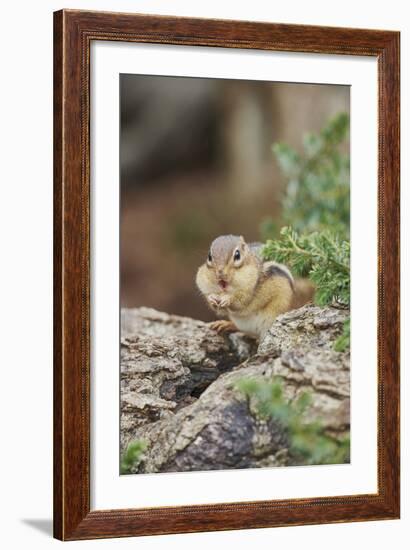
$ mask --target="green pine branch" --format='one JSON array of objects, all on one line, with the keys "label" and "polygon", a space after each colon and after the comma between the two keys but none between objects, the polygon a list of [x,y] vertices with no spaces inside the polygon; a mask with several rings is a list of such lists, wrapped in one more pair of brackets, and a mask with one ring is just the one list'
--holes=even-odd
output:
[{"label": "green pine branch", "polygon": [[339,235],[329,231],[315,232],[308,234],[301,235],[290,227],[284,227],[280,232],[280,238],[273,240],[268,240],[263,249],[263,256],[265,260],[272,260],[286,264],[296,276],[309,277],[316,286],[315,302],[319,305],[327,305],[335,302],[347,306],[350,302],[350,242],[342,239]]}]

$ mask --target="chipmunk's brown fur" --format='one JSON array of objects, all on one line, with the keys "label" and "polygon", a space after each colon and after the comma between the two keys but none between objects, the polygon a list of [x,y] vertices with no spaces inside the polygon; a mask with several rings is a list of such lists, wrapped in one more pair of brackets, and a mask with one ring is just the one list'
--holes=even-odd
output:
[{"label": "chipmunk's brown fur", "polygon": [[247,244],[243,237],[228,235],[219,237],[212,242],[207,260],[198,270],[196,278],[197,285],[210,307],[220,316],[227,316],[231,321],[217,321],[210,325],[218,331],[229,331],[240,330],[253,336],[262,337],[278,315],[303,304],[312,299],[314,288],[310,282],[305,280],[294,280],[288,269],[284,266],[275,262],[264,262],[260,254],[261,244]]}]

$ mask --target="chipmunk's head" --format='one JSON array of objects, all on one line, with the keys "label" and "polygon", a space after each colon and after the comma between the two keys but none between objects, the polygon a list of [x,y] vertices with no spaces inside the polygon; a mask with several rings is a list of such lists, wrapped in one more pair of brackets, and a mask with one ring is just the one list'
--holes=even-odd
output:
[{"label": "chipmunk's head", "polygon": [[247,285],[255,286],[258,276],[258,272],[257,263],[255,257],[251,252],[249,247],[242,236],[226,235],[217,238],[211,243],[206,262],[200,269],[198,273],[197,282],[200,289],[203,291],[206,289],[201,288],[201,283],[205,283],[209,292],[232,292]]}]

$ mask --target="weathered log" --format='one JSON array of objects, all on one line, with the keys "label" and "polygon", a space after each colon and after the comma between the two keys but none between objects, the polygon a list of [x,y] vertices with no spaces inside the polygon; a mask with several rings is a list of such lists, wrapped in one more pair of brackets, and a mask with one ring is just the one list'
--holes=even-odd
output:
[{"label": "weathered log", "polygon": [[122,311],[121,394],[121,450],[133,439],[143,439],[147,445],[142,461],[134,470],[141,473],[221,469],[287,465],[295,463],[289,453],[289,436],[283,424],[273,418],[267,420],[260,417],[252,403],[237,390],[236,383],[243,378],[256,378],[268,381],[280,376],[285,397],[291,401],[307,390],[311,396],[311,403],[304,414],[306,422],[320,420],[328,437],[339,439],[350,433],[350,369],[348,352],[341,353],[333,350],[334,339],[340,334],[348,312],[331,308],[322,308],[309,305],[278,317],[257,350],[255,342],[240,333],[221,336],[212,331],[206,323],[142,308]]},{"label": "weathered log", "polygon": [[204,323],[187,318],[165,314],[149,308],[122,309],[121,372],[121,429],[122,448],[134,435],[135,429],[159,420],[169,411],[174,412],[190,404],[222,373],[228,371],[249,357],[256,349],[255,342],[241,334],[233,334],[228,338],[218,335]]}]

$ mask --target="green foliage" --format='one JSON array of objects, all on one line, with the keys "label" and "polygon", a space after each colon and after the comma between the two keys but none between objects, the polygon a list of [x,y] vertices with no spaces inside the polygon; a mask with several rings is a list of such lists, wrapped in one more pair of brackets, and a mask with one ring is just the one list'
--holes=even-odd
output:
[{"label": "green foliage", "polygon": [[348,306],[350,299],[350,242],[341,239],[339,235],[328,230],[301,235],[291,228],[285,226],[280,232],[280,238],[275,240],[268,240],[263,249],[263,256],[265,260],[274,260],[286,264],[295,275],[310,278],[316,285],[315,301],[320,305],[326,305],[335,301]]},{"label": "green foliage", "polygon": [[[304,137],[303,144],[304,150],[302,155],[284,143],[273,144],[273,151],[287,182],[282,199],[282,220],[265,220],[261,226],[262,234],[267,241],[263,249],[264,260],[273,260],[287,265],[295,276],[311,278],[316,287],[315,302],[322,306],[336,302],[348,306],[350,302],[350,211],[349,156],[340,151],[348,135],[349,119],[348,114],[342,113],[331,120],[318,134],[309,134]],[[289,401],[284,397],[281,380],[242,379],[236,386],[251,402],[261,417],[274,419],[283,425],[289,436],[291,455],[300,463],[313,464],[343,463],[350,459],[350,437],[340,441],[326,435],[321,421],[307,422],[304,414],[311,401],[309,394],[303,393],[295,400]],[[350,346],[350,319],[345,324],[343,332],[334,345],[335,351],[344,351]],[[283,223],[288,225],[278,231]]]},{"label": "green foliage", "polygon": [[[340,113],[328,122],[326,126],[317,134],[310,133],[305,135],[303,141],[304,152],[301,156],[289,145],[282,143],[275,143],[272,148],[280,167],[288,182],[282,198],[282,215],[284,224],[290,225],[297,231],[301,232],[320,231],[324,229],[330,229],[345,236],[349,235],[350,212],[349,155],[343,154],[340,150],[348,135],[349,125],[349,116],[345,113]],[[261,228],[264,238],[274,237],[275,226],[266,220]]]},{"label": "green foliage", "polygon": [[344,351],[350,347],[350,318],[345,321],[342,334],[337,339],[334,344],[334,350],[339,352],[343,352]]},{"label": "green foliage", "polygon": [[284,427],[288,434],[290,445],[289,450],[292,457],[303,464],[332,464],[348,462],[350,455],[350,438],[347,437],[340,441],[327,436],[320,421],[308,422],[304,419],[304,414],[311,402],[311,396],[306,392],[302,393],[298,398],[292,401],[288,401],[283,394],[283,389],[281,379],[277,378],[272,381],[252,378],[243,378],[237,382],[236,387],[240,392],[255,403],[257,414],[264,419],[271,418],[279,422]]},{"label": "green foliage", "polygon": [[124,452],[121,458],[120,471],[121,474],[127,474],[131,473],[133,469],[139,464],[142,458],[143,453],[147,447],[146,443],[142,440],[135,440],[130,443],[127,448]]}]

